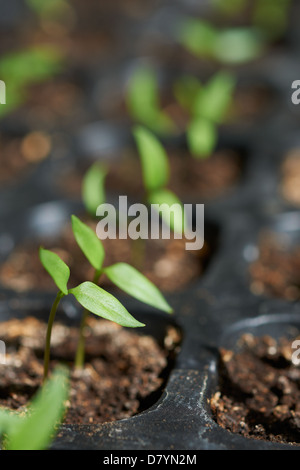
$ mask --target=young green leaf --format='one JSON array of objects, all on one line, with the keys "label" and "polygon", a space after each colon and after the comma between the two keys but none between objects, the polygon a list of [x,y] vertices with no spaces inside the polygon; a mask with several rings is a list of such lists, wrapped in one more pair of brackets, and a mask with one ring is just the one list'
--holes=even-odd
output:
[{"label": "young green leaf", "polygon": [[167,133],[174,131],[175,127],[170,117],[165,114],[160,108],[159,97],[159,89],[155,73],[152,67],[148,66],[143,66],[136,69],[129,81],[127,93],[127,106],[132,117],[139,122],[158,132]]},{"label": "young green leaf", "polygon": [[119,324],[120,325],[126,327],[132,327],[132,328],[145,326],[139,322],[138,322],[116,298],[95,284],[87,281],[70,290],[69,293],[73,294],[79,303],[90,312],[96,315]]},{"label": "young green leaf", "polygon": [[142,274],[133,267],[125,263],[117,263],[104,269],[104,272],[111,281],[118,287],[133,297],[143,302],[168,313],[172,313],[172,309],[166,301],[157,287]]},{"label": "young green leaf", "polygon": [[206,56],[211,57],[215,49],[215,45],[218,37],[218,30],[206,21],[197,20],[193,19],[188,19],[184,21],[179,34],[179,38],[182,44],[192,53],[198,56]]},{"label": "young green leaf", "polygon": [[62,58],[61,54],[57,48],[46,46],[38,46],[23,51],[13,52],[2,57],[0,61],[0,75],[2,79],[14,87],[17,85],[23,87],[29,84],[43,81],[47,79],[60,71],[62,66]]},{"label": "young green leaf", "polygon": [[68,392],[69,388],[68,381],[68,371],[64,368],[60,367],[55,370],[51,378],[46,383],[35,398],[29,408],[28,413],[24,418],[20,418],[16,421],[14,427],[10,426],[7,430],[7,450],[42,450],[48,447],[52,439],[56,427],[62,420],[65,408],[65,403],[68,397]]},{"label": "young green leaf", "polygon": [[236,82],[235,78],[231,74],[224,72],[219,72],[213,76],[213,78],[207,83],[203,89],[198,92],[195,98],[193,111],[195,116],[203,117],[213,122],[221,123],[233,99],[233,94]]},{"label": "young green leaf", "polygon": [[214,56],[223,63],[236,64],[250,61],[260,56],[263,52],[265,44],[260,33],[256,30],[249,28],[232,28],[219,32],[218,37],[215,43]]},{"label": "young green leaf", "polygon": [[72,227],[75,238],[79,246],[86,257],[92,266],[98,271],[101,269],[105,255],[104,248],[102,242],[98,238],[94,231],[87,225],[74,215],[72,215]]},{"label": "young green leaf", "polygon": [[96,162],[89,168],[84,177],[82,185],[82,196],[83,202],[87,210],[91,215],[95,217],[96,213],[97,207],[105,202],[105,190],[104,185],[107,172],[106,168],[102,163]]},{"label": "young green leaf", "polygon": [[45,269],[52,278],[58,289],[66,295],[68,294],[67,284],[70,276],[70,272],[69,268],[61,259],[57,254],[51,251],[44,249],[40,246],[39,254],[40,260]]},{"label": "young green leaf", "polygon": [[148,200],[149,204],[156,204],[160,207],[158,209],[162,219],[166,225],[170,227],[172,231],[181,234],[183,233],[186,223],[184,218],[184,214],[182,204],[178,197],[171,191],[167,189],[160,189],[149,193]]},{"label": "young green leaf", "polygon": [[187,130],[187,135],[188,145],[191,152],[194,157],[199,158],[206,158],[210,156],[214,149],[217,141],[217,133],[215,125],[210,121],[204,118],[195,117],[189,124]]},{"label": "young green leaf", "polygon": [[144,183],[145,187],[148,192],[164,187],[167,183],[169,178],[169,168],[167,155],[163,147],[156,137],[148,130],[141,126],[134,126],[133,133],[141,159]]}]

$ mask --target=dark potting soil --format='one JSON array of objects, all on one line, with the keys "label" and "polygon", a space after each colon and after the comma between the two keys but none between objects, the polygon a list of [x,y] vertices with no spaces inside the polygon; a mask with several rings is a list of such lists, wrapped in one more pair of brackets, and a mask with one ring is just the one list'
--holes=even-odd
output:
[{"label": "dark potting soil", "polygon": [[283,239],[280,239],[273,234],[265,234],[261,236],[259,244],[259,256],[257,260],[251,264],[249,269],[251,278],[250,283],[250,289],[256,295],[264,295],[282,298],[290,301],[294,301],[300,299],[300,247],[296,245],[291,246],[289,242],[286,243]]},{"label": "dark potting soil", "polygon": [[0,164],[1,168],[0,177],[0,182],[6,182],[14,180],[18,177],[31,166],[46,158],[50,151],[51,145],[51,138],[45,133],[36,131],[27,134],[22,137],[1,135],[0,138],[1,151],[0,156]]},{"label": "dark potting soil", "polygon": [[[123,328],[114,323],[96,319],[91,316],[88,322],[86,345],[86,365],[82,371],[72,369],[69,400],[67,404],[66,424],[88,424],[112,421],[129,417],[150,407],[158,398],[166,381],[171,364],[178,349],[180,340],[179,332],[173,327],[169,326],[162,346],[151,336],[138,334],[133,330]],[[40,386],[43,372],[43,352],[46,330],[46,324],[32,317],[21,320],[14,319],[0,324],[1,338],[5,341],[7,349],[6,365],[2,367],[0,381],[0,406],[22,411]],[[57,323],[53,326],[51,358],[51,368],[58,363],[66,363],[71,366],[74,360],[78,336],[78,329]]]},{"label": "dark potting soil", "polygon": [[284,199],[296,206],[300,206],[300,148],[295,148],[289,152],[285,157],[283,163],[281,167],[281,174],[280,191]]},{"label": "dark potting soil", "polygon": [[223,428],[246,437],[300,445],[300,368],[292,363],[292,340],[283,337],[278,341],[269,336],[259,338],[249,334],[245,334],[239,339],[237,351],[219,349],[219,389],[210,400],[211,407],[215,420]]},{"label": "dark potting soil", "polygon": [[[186,250],[185,246],[186,240],[182,239],[177,240],[171,237],[171,239],[145,240],[145,264],[138,263],[140,246],[139,241],[112,239],[102,240],[106,253],[104,265],[107,266],[117,262],[126,262],[138,268],[155,284],[164,291],[174,291],[182,288],[196,279],[202,274],[207,265],[215,247],[211,241],[209,245],[206,241],[201,251]],[[82,282],[93,278],[93,269],[81,251],[76,242],[69,223],[62,232],[61,236],[55,240],[42,240],[38,243],[33,241],[25,242],[15,248],[5,262],[0,267],[0,281],[3,286],[19,291],[36,290],[54,290],[53,282],[41,264],[39,257],[39,246],[55,251],[70,267],[71,273],[69,286],[73,287]],[[112,288],[111,284],[105,276],[99,280],[102,287]],[[89,222],[90,226],[95,230],[97,222]],[[133,252],[138,249],[135,258]]]}]

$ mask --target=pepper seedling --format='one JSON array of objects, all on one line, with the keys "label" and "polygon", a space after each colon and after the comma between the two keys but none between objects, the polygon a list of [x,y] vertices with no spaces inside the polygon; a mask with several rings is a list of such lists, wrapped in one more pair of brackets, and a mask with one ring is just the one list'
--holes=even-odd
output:
[{"label": "pepper seedling", "polygon": [[42,450],[48,448],[57,431],[57,428],[62,421],[66,408],[65,404],[68,398],[69,392],[69,374],[66,368],[60,366],[55,369],[51,377],[38,392],[24,412],[14,411],[1,407],[0,410],[0,436],[4,436],[3,444],[5,450]]},{"label": "pepper seedling", "polygon": [[[145,191],[145,199],[148,204],[157,204],[161,205],[161,217],[170,227],[174,232],[182,233],[185,225],[185,221],[182,212],[182,203],[175,193],[167,189],[170,177],[170,171],[168,157],[166,152],[163,146],[157,138],[148,130],[142,126],[135,126],[133,129],[133,134],[138,150],[142,167],[142,174]],[[169,210],[172,205],[174,209],[171,215]]]},{"label": "pepper seedling", "polygon": [[100,277],[103,273],[117,286],[128,294],[145,303],[171,314],[172,309],[156,286],[134,268],[126,263],[118,263],[104,268],[103,263],[105,254],[103,245],[91,228],[81,221],[76,216],[72,216],[72,227],[75,238],[79,246],[95,270],[93,282],[86,281],[74,288],[68,289],[67,285],[69,280],[70,271],[67,265],[53,252],[40,248],[40,259],[44,267],[52,278],[59,290],[50,313],[47,329],[44,362],[44,381],[48,374],[50,354],[51,331],[59,302],[65,296],[72,294],[84,309],[80,327],[78,347],[76,355],[76,366],[82,367],[84,360],[84,331],[88,312],[126,327],[135,328],[144,326],[144,324],[136,320],[118,300],[111,294],[97,285]]},{"label": "pepper seedling", "polygon": [[250,61],[261,56],[265,48],[266,42],[261,31],[253,27],[236,27],[219,29],[210,23],[204,20],[188,18],[184,20],[180,29],[178,36],[179,41],[189,52],[198,57],[214,60],[222,64],[233,65]]},{"label": "pepper seedling", "polygon": [[127,108],[133,120],[145,125],[151,130],[160,134],[168,134],[176,132],[176,126],[172,120],[161,108],[160,104],[159,87],[157,78],[154,69],[150,66],[141,66],[136,68],[129,80],[126,97]]},{"label": "pepper seedling", "polygon": [[0,61],[0,78],[8,85],[6,91],[6,105],[0,107],[0,114],[2,115],[11,111],[21,105],[26,99],[26,90],[30,85],[43,82],[58,73],[62,67],[62,54],[57,48],[48,46],[35,46],[22,51],[14,52],[8,54],[2,57]]},{"label": "pepper seedling", "polygon": [[227,72],[222,71],[217,73],[204,85],[193,77],[184,77],[176,82],[174,86],[174,92],[177,99],[180,104],[187,109],[191,117],[187,127],[187,142],[192,156],[199,158],[206,158],[211,155],[217,143],[218,131],[218,126],[225,121],[228,110],[233,101],[233,95],[236,84],[236,80],[234,76]]}]

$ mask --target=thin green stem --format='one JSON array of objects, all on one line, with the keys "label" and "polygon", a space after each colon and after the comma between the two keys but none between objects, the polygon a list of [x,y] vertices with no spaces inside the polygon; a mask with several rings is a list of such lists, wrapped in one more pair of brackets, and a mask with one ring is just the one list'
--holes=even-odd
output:
[{"label": "thin green stem", "polygon": [[[75,359],[75,368],[80,369],[82,369],[84,365],[85,359],[85,329],[89,313],[87,309],[84,309],[82,314],[79,332],[79,337],[78,342]],[[97,285],[100,277],[102,273],[102,270],[95,270],[93,281]]]},{"label": "thin green stem", "polygon": [[52,306],[50,313],[47,327],[46,340],[44,355],[44,368],[43,383],[44,383],[48,376],[50,357],[51,334],[51,333],[58,305],[60,301],[64,296],[66,294],[64,294],[60,291],[59,291]]}]

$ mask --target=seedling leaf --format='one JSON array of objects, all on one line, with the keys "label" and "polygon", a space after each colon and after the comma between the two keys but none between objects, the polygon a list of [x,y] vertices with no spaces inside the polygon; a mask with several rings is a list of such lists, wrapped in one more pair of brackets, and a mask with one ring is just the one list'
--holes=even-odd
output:
[{"label": "seedling leaf", "polygon": [[125,263],[117,263],[104,269],[104,271],[108,278],[118,287],[133,297],[143,302],[168,313],[172,313],[172,309],[166,301],[157,287],[142,274],[133,267]]},{"label": "seedling leaf", "polygon": [[7,437],[8,441],[7,450],[41,450],[48,447],[52,439],[56,427],[62,420],[65,408],[65,403],[68,397],[68,371],[61,367],[56,369],[51,378],[46,383],[34,399],[28,411],[28,415],[15,421],[15,426],[9,428],[7,432]]},{"label": "seedling leaf", "polygon": [[215,147],[217,140],[217,133],[215,125],[210,121],[204,118],[199,118],[199,117],[192,120],[189,124],[187,130],[187,137],[189,148],[193,156],[197,158],[206,158],[210,156]]},{"label": "seedling leaf", "polygon": [[215,49],[215,44],[218,37],[218,33],[217,29],[207,22],[199,20],[191,19],[186,19],[183,24],[179,36],[179,38],[183,45],[192,53],[198,56],[206,56],[211,57]]},{"label": "seedling leaf", "polygon": [[231,28],[220,32],[216,41],[215,44],[214,54],[217,59],[224,63],[231,63],[231,64],[247,62],[252,60],[260,56],[264,49],[264,42],[260,34],[255,29],[247,28]]},{"label": "seedling leaf", "polygon": [[73,294],[79,303],[90,312],[96,315],[119,324],[120,325],[126,327],[141,327],[145,325],[134,319],[124,306],[113,296],[95,284],[87,281],[70,290],[69,293]]},{"label": "seedling leaf", "polygon": [[184,214],[182,204],[178,197],[171,191],[167,189],[161,189],[152,192],[147,199],[150,204],[159,204],[159,210],[162,219],[165,224],[170,227],[172,231],[182,234],[184,230],[186,223],[184,218]]},{"label": "seedling leaf", "polygon": [[49,250],[44,249],[40,246],[39,254],[40,260],[45,269],[52,278],[59,290],[63,292],[67,296],[68,292],[67,284],[70,276],[70,272],[69,268],[61,259],[57,254]]},{"label": "seedling leaf", "polygon": [[105,191],[104,187],[105,179],[107,172],[106,167],[102,164],[96,162],[89,168],[84,177],[82,185],[82,196],[83,202],[87,210],[91,215],[95,217],[96,213],[97,207],[105,202]]},{"label": "seedling leaf", "polygon": [[72,227],[75,238],[79,246],[86,257],[94,268],[99,271],[101,269],[105,255],[104,248],[102,242],[98,238],[94,231],[87,225],[74,215],[72,215]]},{"label": "seedling leaf", "polygon": [[202,85],[200,81],[196,77],[190,76],[184,76],[177,80],[174,84],[174,94],[176,99],[181,106],[189,111],[192,111],[194,107],[195,98],[202,90]]},{"label": "seedling leaf", "polygon": [[194,115],[205,118],[217,123],[221,123],[226,113],[233,98],[233,92],[235,87],[236,81],[232,75],[224,72],[220,72],[213,76],[213,77],[206,85],[203,89],[199,91],[196,97],[194,105]]},{"label": "seedling leaf", "polygon": [[159,89],[155,73],[152,67],[148,66],[141,66],[135,70],[129,81],[127,95],[127,106],[132,117],[139,122],[158,132],[167,133],[171,132],[175,130],[175,126],[170,117],[160,109],[159,96]]},{"label": "seedling leaf", "polygon": [[133,133],[141,159],[143,178],[145,187],[148,192],[164,187],[167,183],[169,178],[169,172],[168,159],[165,151],[163,147],[156,137],[148,130],[141,126],[134,126]]}]

